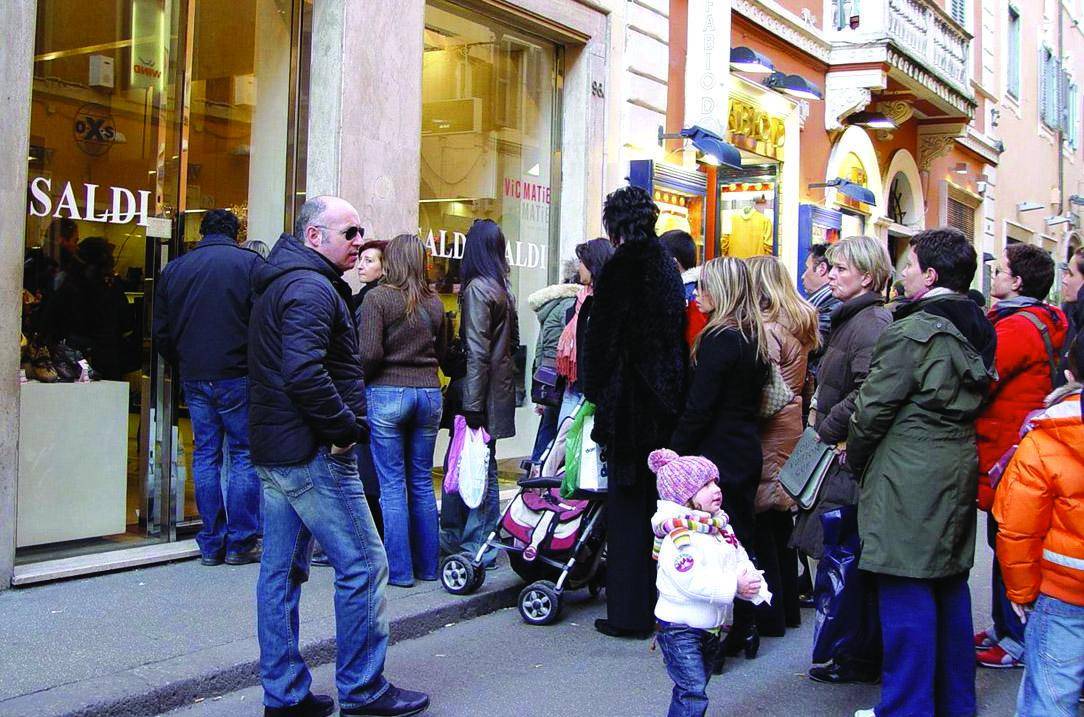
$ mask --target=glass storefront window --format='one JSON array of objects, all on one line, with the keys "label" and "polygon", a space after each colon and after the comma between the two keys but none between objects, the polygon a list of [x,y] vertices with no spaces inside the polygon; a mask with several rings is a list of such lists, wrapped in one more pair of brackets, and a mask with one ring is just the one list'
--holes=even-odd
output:
[{"label": "glass storefront window", "polygon": [[[173,402],[171,378],[151,346],[150,317],[155,280],[164,263],[197,240],[200,214],[209,207],[230,207],[247,220],[248,237],[275,241],[289,213],[287,170],[290,104],[296,91],[296,50],[302,0],[130,0],[38,0],[30,131],[28,213],[25,240],[23,352],[16,539],[18,563],[171,539],[177,524],[195,515],[190,479],[191,442],[185,409]],[[80,352],[91,368],[87,372],[70,360],[69,349]]]},{"label": "glass storefront window", "polygon": [[[466,232],[475,218],[489,218],[499,223],[507,239],[512,288],[519,301],[520,340],[532,351],[538,323],[527,302],[528,296],[558,276],[554,207],[556,197],[554,153],[557,146],[556,108],[559,55],[555,45],[444,1],[432,0],[426,4],[422,89],[422,122],[419,227],[432,259],[433,278],[449,312],[458,313],[459,267]],[[517,415],[517,438],[501,443],[505,455],[528,455],[538,419],[527,405]]]}]

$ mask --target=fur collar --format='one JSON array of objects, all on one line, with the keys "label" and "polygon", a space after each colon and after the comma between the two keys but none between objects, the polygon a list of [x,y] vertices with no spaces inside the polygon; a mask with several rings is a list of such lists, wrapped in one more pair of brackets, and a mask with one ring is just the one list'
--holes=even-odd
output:
[{"label": "fur collar", "polygon": [[1055,390],[1047,396],[1044,402],[1045,407],[1049,408],[1059,403],[1068,396],[1081,391],[1082,387],[1081,383],[1077,382],[1071,382]]},{"label": "fur collar", "polygon": [[528,298],[528,303],[531,309],[536,312],[544,306],[549,301],[567,298],[574,298],[582,287],[579,283],[575,284],[561,284],[549,286],[534,292]]},{"label": "fur collar", "polygon": [[682,284],[698,283],[701,275],[702,266],[696,266],[684,271],[681,275]]}]

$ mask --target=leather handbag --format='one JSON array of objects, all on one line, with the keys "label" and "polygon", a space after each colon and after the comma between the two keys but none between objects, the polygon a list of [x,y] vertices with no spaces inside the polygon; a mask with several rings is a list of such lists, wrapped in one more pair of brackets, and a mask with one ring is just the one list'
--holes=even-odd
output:
[{"label": "leather handbag", "polygon": [[780,470],[779,479],[782,489],[804,510],[810,510],[816,503],[829,471],[837,457],[832,445],[821,442],[814,428],[810,427],[806,429],[786,462]]},{"label": "leather handbag", "polygon": [[542,358],[532,378],[531,393],[531,398],[534,403],[542,406],[557,407],[561,405],[563,394],[561,386],[561,379],[557,372],[555,359]]},{"label": "leather handbag", "polygon": [[759,418],[763,420],[769,419],[778,413],[792,401],[795,395],[786,382],[778,365],[773,362],[770,366],[769,376],[761,394],[761,402],[758,412]]}]

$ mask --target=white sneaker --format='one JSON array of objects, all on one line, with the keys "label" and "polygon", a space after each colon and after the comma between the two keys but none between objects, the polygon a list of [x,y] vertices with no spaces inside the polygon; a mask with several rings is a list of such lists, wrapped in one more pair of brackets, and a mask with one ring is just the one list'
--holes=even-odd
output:
[{"label": "white sneaker", "polygon": [[870,708],[871,709],[859,709],[854,713],[854,717],[876,717],[874,709]]}]

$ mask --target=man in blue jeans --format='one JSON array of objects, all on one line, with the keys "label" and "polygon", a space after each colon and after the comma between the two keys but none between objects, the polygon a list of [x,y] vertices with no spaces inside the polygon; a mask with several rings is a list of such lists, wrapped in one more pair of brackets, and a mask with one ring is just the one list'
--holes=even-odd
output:
[{"label": "man in blue jeans", "polygon": [[[259,481],[249,458],[247,353],[248,325],[251,308],[251,278],[256,267],[264,262],[258,254],[237,245],[239,219],[226,209],[215,209],[205,213],[200,226],[202,240],[184,255],[168,263],[159,279],[154,308],[154,332],[159,353],[178,370],[193,429],[193,469],[196,501],[203,525],[196,538],[204,565],[240,565],[259,561],[260,511]],[[222,486],[223,444],[228,446],[228,481]]]},{"label": "man in blue jeans", "polygon": [[306,580],[314,537],[319,542],[335,572],[336,680],[341,715],[415,715],[428,707],[428,695],[396,688],[382,676],[389,634],[385,595],[388,573],[387,559],[370,512],[358,472],[355,446],[368,440],[363,374],[349,286],[341,276],[355,265],[364,234],[356,209],[335,196],[308,199],[299,212],[293,236],[283,234],[254,279],[256,295],[250,324],[249,347],[251,413],[249,431],[253,460],[264,486],[264,547],[257,589],[258,632],[266,717],[325,717],[336,709],[331,697],[311,693],[311,676],[298,647],[300,585]]}]

